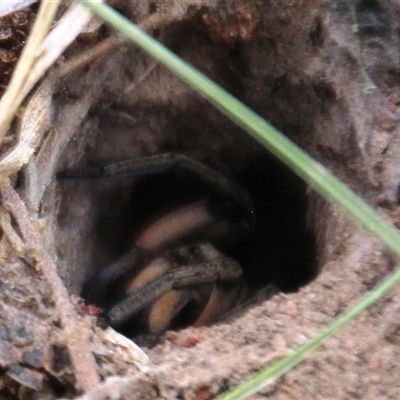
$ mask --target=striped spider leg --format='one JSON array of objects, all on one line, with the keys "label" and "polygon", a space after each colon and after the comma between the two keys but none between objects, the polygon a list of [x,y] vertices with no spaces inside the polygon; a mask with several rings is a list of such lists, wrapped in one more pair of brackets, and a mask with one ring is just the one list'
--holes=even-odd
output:
[{"label": "striped spider leg", "polygon": [[[192,186],[200,187],[198,199],[159,216],[156,220],[150,223],[137,235],[130,250],[114,263],[100,271],[85,283],[83,297],[90,303],[101,303],[104,297],[112,298],[107,305],[106,315],[112,326],[119,327],[143,312],[147,320],[147,329],[153,333],[159,333],[172,326],[182,312],[193,314],[189,321],[197,325],[210,323],[229,310],[235,302],[232,287],[241,287],[242,271],[237,262],[222,254],[211,243],[215,241],[235,242],[253,230],[255,214],[252,201],[246,190],[232,177],[195,159],[182,154],[172,153],[165,153],[157,155],[119,162],[105,166],[75,171],[68,171],[57,174],[59,179],[96,179],[126,177],[140,177],[144,179],[148,176],[166,173],[172,173]],[[197,243],[197,259],[178,268],[171,254],[183,243],[187,245]]]}]

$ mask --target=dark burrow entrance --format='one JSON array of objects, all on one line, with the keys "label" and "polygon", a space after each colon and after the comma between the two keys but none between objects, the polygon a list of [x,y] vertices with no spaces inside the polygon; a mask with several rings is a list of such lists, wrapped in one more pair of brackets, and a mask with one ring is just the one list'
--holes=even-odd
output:
[{"label": "dark burrow entrance", "polygon": [[[105,89],[105,105],[94,105],[81,134],[85,139],[71,142],[66,154],[78,154],[60,165],[59,170],[83,168],[93,160],[101,165],[128,159],[169,152],[188,155],[237,182],[248,192],[254,204],[255,223],[252,231],[233,240],[223,240],[232,235],[229,203],[233,198],[218,200],[219,184],[201,181],[192,170],[188,173],[171,169],[158,174],[145,174],[135,178],[126,176],[114,179],[59,182],[61,203],[58,224],[61,235],[59,239],[60,258],[73,264],[73,278],[67,265],[66,280],[71,291],[108,310],[124,300],[128,282],[133,282],[137,273],[143,286],[172,269],[214,261],[224,257],[241,266],[247,291],[232,291],[232,281],[218,282],[221,294],[215,295],[212,282],[184,287],[186,293],[160,305],[156,312],[173,316],[152,331],[183,326],[198,320],[209,322],[219,318],[202,318],[202,311],[213,297],[222,301],[223,291],[228,293],[232,307],[237,305],[234,300],[246,301],[270,284],[286,292],[295,291],[315,277],[317,270],[317,246],[312,229],[308,227],[308,201],[306,185],[282,164],[166,70],[132,50],[115,61],[119,71]],[[254,34],[245,38],[228,36],[214,37],[203,10],[165,29],[162,39],[170,48],[200,69],[299,143],[313,149],[315,144],[313,132],[316,115],[325,115],[330,105],[323,101],[327,91],[320,92],[289,57],[293,48],[290,40],[283,54],[268,23],[254,21]],[[166,243],[161,249],[143,250],[138,244],[151,225],[191,204],[197,204],[195,211],[217,223],[226,222],[224,239],[203,226]],[[127,271],[114,280],[99,278],[113,274],[106,269],[137,246],[140,254],[131,254],[130,262],[136,266],[135,273],[125,265]],[[145,332],[149,328],[148,315],[152,313],[153,302],[128,323],[128,334]],[[130,79],[144,77],[141,83],[129,87]],[[105,294],[99,288],[103,285],[96,278],[107,282]],[[161,256],[168,267],[155,265]],[[126,323],[115,323],[125,333]],[[171,314],[174,303],[179,312]],[[318,45],[310,41],[311,51]],[[213,204],[211,214],[208,201]],[[210,246],[206,252],[202,245]]]},{"label": "dark burrow entrance", "polygon": [[268,157],[255,163],[255,165],[246,170],[242,178],[253,198],[256,206],[257,218],[254,231],[232,248],[232,255],[239,260],[251,287],[256,289],[270,282],[277,286],[284,291],[294,291],[311,280],[315,276],[316,266],[316,250],[313,232],[307,226],[307,205],[306,186],[302,181],[278,161]]},{"label": "dark burrow entrance", "polygon": [[[231,198],[220,197],[218,182],[205,182],[199,179],[196,172],[174,167],[157,173],[151,170],[136,178],[126,176],[103,179],[62,181],[58,184],[68,193],[63,195],[71,205],[71,196],[76,198],[79,203],[85,195],[89,203],[92,225],[86,240],[91,240],[92,250],[90,261],[80,283],[81,295],[88,304],[95,304],[108,311],[126,298],[127,281],[133,282],[138,276],[147,284],[160,278],[161,272],[154,266],[161,257],[167,260],[168,268],[185,268],[210,261],[208,249],[204,257],[204,245],[211,244],[211,251],[240,263],[243,273],[239,289],[237,280],[218,281],[217,286],[221,289],[218,296],[227,296],[229,304],[220,312],[212,312],[213,316],[204,318],[203,311],[211,300],[214,284],[209,282],[189,285],[180,290],[172,290],[168,292],[185,292],[183,296],[158,295],[138,312],[120,321],[113,321],[114,326],[129,336],[148,332],[161,333],[166,329],[180,328],[192,324],[210,323],[220,320],[228,310],[250,300],[263,288],[272,285],[286,292],[294,291],[311,280],[316,275],[316,249],[313,233],[307,226],[307,204],[306,185],[282,164],[260,148],[237,166],[229,157],[222,155],[230,149],[224,149],[219,155],[209,154],[204,150],[194,152],[179,148],[171,148],[167,145],[158,152],[172,151],[176,154],[192,155],[213,170],[223,171],[222,175],[227,176],[247,191],[252,200],[253,227],[237,234],[237,220],[231,218],[236,211],[232,211]],[[159,250],[152,249],[144,254],[134,255],[123,268],[124,272],[115,279],[106,271],[139,243],[144,231],[166,216],[204,200],[213,203],[212,218],[217,223],[206,229],[196,228],[172,241],[162,238],[168,243]],[[149,323],[150,313],[170,314],[166,321]],[[59,227],[64,226],[71,217],[62,211],[59,216]],[[163,296],[172,300],[159,301]],[[158,302],[157,311],[152,310]],[[226,301],[218,297],[220,302]]]}]

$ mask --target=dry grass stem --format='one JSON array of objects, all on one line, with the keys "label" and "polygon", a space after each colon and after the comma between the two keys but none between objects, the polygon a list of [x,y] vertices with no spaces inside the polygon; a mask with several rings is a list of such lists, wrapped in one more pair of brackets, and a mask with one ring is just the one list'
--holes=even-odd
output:
[{"label": "dry grass stem", "polygon": [[[78,35],[90,20],[91,14],[87,9],[78,4],[72,4],[63,17],[45,39],[43,33],[47,33],[48,29],[40,35],[40,40],[35,36],[35,51],[31,50],[27,52],[30,58],[26,62],[24,59],[24,51],[16,67],[12,80],[0,102],[0,109],[8,111],[0,115],[0,139],[2,139],[7,132],[11,122],[18,108],[24,99],[33,87],[43,75],[53,64]],[[41,25],[45,23],[36,22],[40,19],[40,12],[34,24]],[[43,8],[45,4],[53,4],[53,2],[42,2]],[[50,17],[47,12],[46,18]],[[52,20],[53,16],[50,21],[49,26]]]},{"label": "dry grass stem", "polygon": [[20,104],[20,99],[23,88],[26,83],[29,74],[38,54],[38,50],[49,30],[54,17],[61,0],[55,0],[50,2],[42,2],[30,35],[24,48],[9,85],[0,103],[0,109],[4,111],[0,115],[0,141],[6,134],[10,124]]},{"label": "dry grass stem", "polygon": [[[59,78],[63,77],[76,70],[83,67],[88,64],[111,52],[120,48],[120,46],[129,45],[131,42],[127,37],[114,35],[106,39],[89,49],[67,61],[67,62],[58,68],[57,73],[57,77]],[[154,14],[144,19],[138,26],[144,30],[147,31],[157,28],[168,23],[173,18],[164,18],[159,14]],[[154,66],[158,64],[155,62]],[[150,72],[155,68],[153,67]]]},{"label": "dry grass stem", "polygon": [[15,147],[5,154],[0,160],[0,178],[6,178],[12,174],[18,172],[22,166],[29,162],[32,155],[37,149],[44,133],[50,129],[52,90],[52,84],[47,79],[30,100],[21,121],[19,132],[19,139]]}]

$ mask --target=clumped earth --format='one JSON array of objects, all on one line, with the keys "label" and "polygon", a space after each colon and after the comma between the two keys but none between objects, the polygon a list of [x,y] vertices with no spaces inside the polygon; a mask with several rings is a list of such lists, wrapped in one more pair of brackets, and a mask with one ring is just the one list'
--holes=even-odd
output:
[{"label": "clumped earth", "polygon": [[[84,320],[100,376],[108,379],[91,398],[104,398],[111,393],[122,398],[210,399],[244,381],[268,363],[287,354],[320,331],[393,270],[395,263],[382,246],[335,208],[306,187],[267,152],[160,65],[135,48],[125,45],[85,67],[53,82],[50,89],[39,88],[50,98],[52,129],[16,184],[25,202],[47,222],[40,232],[50,254],[54,258],[69,293],[78,298],[84,282],[96,269],[108,265],[126,251],[125,239],[135,232],[119,221],[127,216],[135,189],[132,179],[101,182],[56,182],[54,172],[84,167],[93,162],[105,163],[164,152],[210,151],[219,158],[248,186],[258,206],[259,224],[256,233],[235,252],[251,282],[273,283],[285,291],[271,297],[262,292],[256,294],[252,306],[241,308],[213,326],[172,331],[155,340],[141,337],[142,351],[116,333],[96,327],[95,316],[85,315]],[[126,16],[139,23],[161,14],[145,26],[154,36],[259,113],[326,166],[395,225],[399,225],[399,110],[400,98],[398,41],[400,4],[382,0],[354,1],[192,1],[180,2],[113,2]],[[280,380],[251,398],[297,399],[312,398],[399,399],[400,289],[396,288]],[[5,398],[75,397],[79,393],[71,366],[71,356],[65,348],[51,294],[37,272],[11,255],[2,258],[0,349]],[[81,39],[67,51],[66,60],[110,34],[105,27],[95,39]],[[31,189],[32,173],[42,185],[42,192]],[[76,300],[76,306],[88,314],[97,312],[84,307]]]}]

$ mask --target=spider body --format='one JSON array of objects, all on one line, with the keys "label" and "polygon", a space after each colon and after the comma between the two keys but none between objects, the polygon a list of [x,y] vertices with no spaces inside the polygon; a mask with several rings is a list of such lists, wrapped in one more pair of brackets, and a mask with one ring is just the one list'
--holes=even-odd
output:
[{"label": "spider body", "polygon": [[[98,272],[85,283],[82,294],[87,302],[101,305],[106,308],[106,315],[113,326],[136,325],[138,320],[144,321],[150,332],[159,333],[183,320],[196,324],[209,324],[233,307],[241,293],[242,273],[240,266],[233,260],[219,252],[211,243],[235,242],[252,231],[255,217],[253,203],[246,190],[218,164],[217,168],[181,154],[166,153],[159,155],[146,157],[79,171],[59,173],[59,179],[75,179],[112,178],[129,176],[142,178],[167,173],[174,175],[194,189],[196,196],[188,202],[162,214],[152,221],[148,222],[134,239],[130,250],[114,263]],[[190,248],[193,253],[188,257],[182,257],[182,253],[190,253]],[[184,267],[178,265],[177,258],[183,260]]]}]

